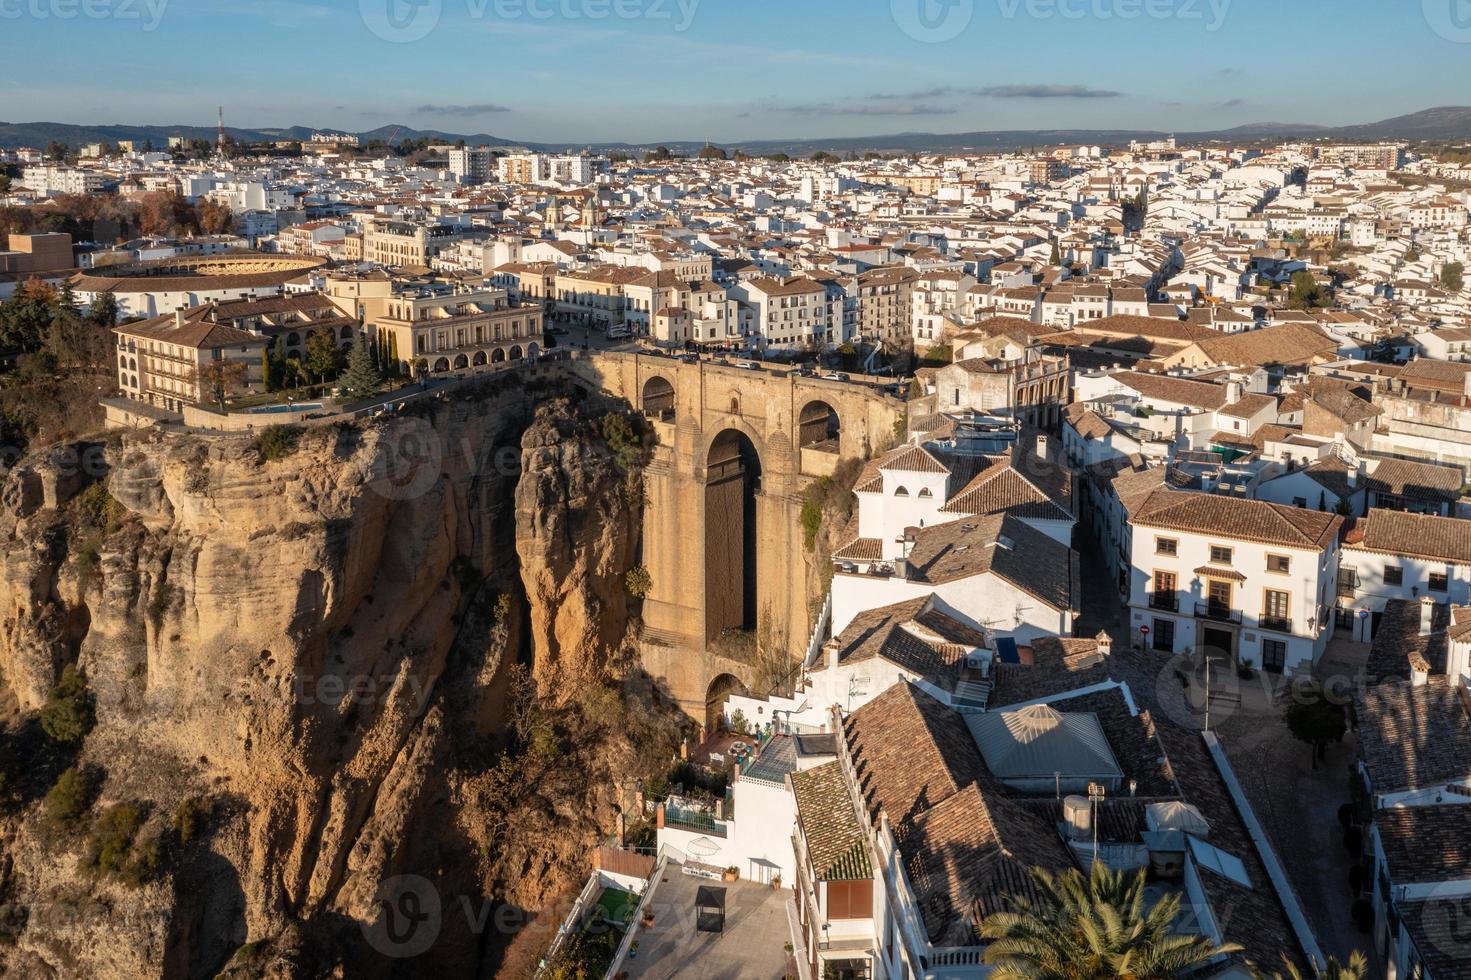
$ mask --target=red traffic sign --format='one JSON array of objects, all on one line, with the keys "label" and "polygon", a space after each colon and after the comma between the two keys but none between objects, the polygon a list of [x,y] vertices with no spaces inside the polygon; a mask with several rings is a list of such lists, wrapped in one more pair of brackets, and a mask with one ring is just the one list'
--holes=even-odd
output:
[{"label": "red traffic sign", "polygon": [[1143,635],[1148,635],[1150,631],[1149,626],[1145,625],[1141,625],[1139,628],[1139,632]]}]

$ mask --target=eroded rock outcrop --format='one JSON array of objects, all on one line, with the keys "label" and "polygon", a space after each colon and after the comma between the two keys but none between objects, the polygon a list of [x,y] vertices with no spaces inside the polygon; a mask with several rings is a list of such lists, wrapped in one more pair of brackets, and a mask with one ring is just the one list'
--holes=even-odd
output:
[{"label": "eroded rock outcrop", "polygon": [[[618,780],[641,765],[674,726],[629,657],[630,600],[622,583],[637,553],[640,503],[636,479],[602,435],[608,409],[557,398],[536,410],[532,393],[500,389],[429,402],[414,415],[308,431],[269,461],[251,439],[131,432],[99,448],[104,464],[66,474],[50,459],[15,468],[0,491],[0,681],[13,709],[12,733],[29,725],[65,663],[81,666],[95,701],[96,726],[77,755],[40,764],[5,822],[3,899],[22,919],[5,964],[30,976],[239,976],[386,975],[404,963],[374,947],[362,928],[380,913],[381,882],[413,875],[442,897],[446,914],[415,968],[479,972],[495,946],[456,906],[508,902],[535,909],[574,879],[586,846],[612,824]],[[46,832],[39,795],[69,763],[105,772],[93,815],[120,801],[138,801],[161,854],[158,871],[136,886],[80,869],[84,823],[71,839]],[[536,744],[508,729],[511,666],[526,661],[535,684],[518,695],[538,701]],[[184,843],[175,812],[186,799],[205,807],[207,832]],[[629,704],[642,713],[639,724],[625,723]]]}]

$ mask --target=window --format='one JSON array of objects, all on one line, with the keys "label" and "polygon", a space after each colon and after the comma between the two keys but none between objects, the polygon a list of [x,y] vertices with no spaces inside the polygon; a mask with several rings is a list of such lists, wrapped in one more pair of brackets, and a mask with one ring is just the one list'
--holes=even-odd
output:
[{"label": "window", "polygon": [[1207,588],[1208,604],[1213,613],[1225,612],[1231,610],[1232,600],[1232,582],[1216,579],[1209,579]]},{"label": "window", "polygon": [[1175,539],[1161,538],[1156,538],[1156,549],[1158,554],[1173,555],[1177,555],[1177,542]]},{"label": "window", "polygon": [[1441,592],[1446,592],[1448,589],[1448,577],[1446,573],[1442,572],[1431,572],[1428,577],[1428,587],[1430,591]]},{"label": "window", "polygon": [[907,488],[900,486],[894,492],[895,497],[908,497],[909,495]]},{"label": "window", "polygon": [[1210,550],[1210,563],[1231,565],[1233,555],[1233,550],[1227,547],[1211,545]]},{"label": "window", "polygon": [[1403,580],[1403,569],[1398,566],[1386,565],[1384,569],[1384,581],[1386,585],[1401,585]]},{"label": "window", "polygon": [[1280,573],[1290,573],[1290,557],[1279,555],[1267,555],[1267,567],[1268,571]]}]

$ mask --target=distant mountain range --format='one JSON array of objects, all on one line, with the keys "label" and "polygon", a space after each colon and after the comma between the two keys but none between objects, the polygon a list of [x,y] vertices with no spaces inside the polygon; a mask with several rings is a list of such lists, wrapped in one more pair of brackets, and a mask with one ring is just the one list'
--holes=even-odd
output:
[{"label": "distant mountain range", "polygon": [[[1161,139],[1171,134],[1159,131],[1118,129],[1106,130],[1032,130],[984,131],[948,134],[910,133],[857,137],[755,140],[720,145],[756,154],[785,153],[804,156],[818,151],[903,151],[907,152],[1002,151],[1061,144],[1121,145],[1135,139]],[[1350,141],[1397,140],[1471,140],[1471,107],[1445,106],[1360,125],[1331,127],[1300,123],[1261,122],[1215,131],[1173,133],[1183,142],[1232,141],[1298,137]],[[0,148],[43,147],[53,140],[75,146],[104,141],[149,140],[162,149],[171,135],[213,141],[218,129],[208,126],[80,125],[46,122],[0,123]],[[599,151],[636,151],[662,145],[676,152],[695,152],[705,144],[693,140],[637,144],[620,142],[583,144],[522,142],[488,134],[461,134],[391,125],[357,134],[364,142],[375,139],[419,139],[527,149],[546,151],[592,150]],[[227,133],[245,142],[303,140],[322,130],[297,126],[278,129],[226,128]]]}]

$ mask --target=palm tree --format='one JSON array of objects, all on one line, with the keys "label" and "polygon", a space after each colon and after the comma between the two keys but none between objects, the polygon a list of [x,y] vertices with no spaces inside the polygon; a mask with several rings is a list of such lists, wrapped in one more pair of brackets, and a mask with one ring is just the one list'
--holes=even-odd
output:
[{"label": "palm tree", "polygon": [[1037,897],[1033,900],[1010,899],[1013,910],[992,915],[981,924],[980,936],[991,941],[985,955],[986,962],[995,966],[994,980],[1102,980],[1121,977],[1130,980],[1172,980],[1221,956],[1241,951],[1237,944],[1216,945],[1204,936],[1173,933],[1170,927],[1180,912],[1179,895],[1168,895],[1148,906],[1143,869],[1136,874],[1113,871],[1097,860],[1087,880],[1076,869],[1056,878],[1041,868],[1031,871]]},{"label": "palm tree", "polygon": [[[1364,980],[1368,975],[1367,959],[1363,953],[1356,950],[1351,953],[1347,965],[1343,964],[1335,957],[1329,956],[1327,965],[1319,975],[1318,980]],[[1284,959],[1285,971],[1272,974],[1269,980],[1305,980],[1302,973],[1294,963]],[[1261,980],[1268,980],[1266,975],[1254,970],[1254,975]]]}]

